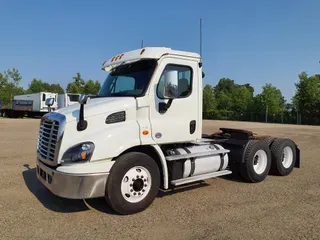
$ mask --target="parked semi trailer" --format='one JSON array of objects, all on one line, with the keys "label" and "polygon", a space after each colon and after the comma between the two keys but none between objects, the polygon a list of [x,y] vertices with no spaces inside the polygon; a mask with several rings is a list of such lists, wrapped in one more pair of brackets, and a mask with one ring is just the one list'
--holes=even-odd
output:
[{"label": "parked semi trailer", "polygon": [[264,181],[270,172],[283,176],[290,174],[294,168],[300,168],[300,151],[295,142],[290,139],[265,136],[256,136],[252,132],[240,129],[221,128],[219,132],[209,135],[202,134],[202,94],[203,74],[201,56],[195,53],[173,50],[169,48],[151,47],[126,52],[113,57],[103,64],[102,69],[109,72],[97,96],[90,97],[82,95],[78,103],[44,115],[41,120],[37,149],[37,177],[53,194],[70,199],[83,199],[103,197],[112,209],[121,214],[139,213],[151,205],[160,189],[165,190],[197,181],[231,174],[240,175],[245,182],[256,183]]},{"label": "parked semi trailer", "polygon": [[0,108],[0,116],[5,117],[14,118],[27,116],[30,117],[42,116],[49,112],[48,107],[45,103],[47,99],[52,98],[54,99],[54,103],[51,107],[53,111],[57,109],[57,94],[48,92],[40,92],[38,93],[18,95],[13,97],[13,101],[10,104],[4,105]]},{"label": "parked semi trailer", "polygon": [[68,93],[64,93],[62,94],[58,94],[58,98],[57,102],[58,106],[58,109],[68,106],[72,105],[73,104],[78,103],[80,95],[81,94]]}]

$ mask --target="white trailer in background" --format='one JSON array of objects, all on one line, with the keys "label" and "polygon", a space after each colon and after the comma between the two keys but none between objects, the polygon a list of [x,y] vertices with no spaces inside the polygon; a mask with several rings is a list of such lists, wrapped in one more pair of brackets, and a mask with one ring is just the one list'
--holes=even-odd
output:
[{"label": "white trailer in background", "polygon": [[78,103],[80,95],[81,94],[69,93],[64,93],[62,94],[58,94],[58,98],[57,102],[58,106],[58,109]]},{"label": "white trailer in background", "polygon": [[38,93],[26,94],[14,96],[12,103],[4,106],[0,110],[0,115],[3,117],[14,117],[12,118],[20,117],[24,117],[25,115],[29,117],[42,116],[49,112],[48,105],[47,107],[45,103],[47,98],[53,98],[54,102],[51,108],[53,112],[58,108],[57,101],[57,94],[49,92],[40,92]]}]

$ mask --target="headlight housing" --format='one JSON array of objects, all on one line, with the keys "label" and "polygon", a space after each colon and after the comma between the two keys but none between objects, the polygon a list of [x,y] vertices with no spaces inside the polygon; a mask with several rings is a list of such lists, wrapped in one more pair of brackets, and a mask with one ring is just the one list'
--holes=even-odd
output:
[{"label": "headlight housing", "polygon": [[61,158],[62,163],[75,163],[91,161],[89,160],[91,159],[95,146],[92,142],[82,142],[84,143],[80,143],[68,149],[63,155],[62,160]]}]

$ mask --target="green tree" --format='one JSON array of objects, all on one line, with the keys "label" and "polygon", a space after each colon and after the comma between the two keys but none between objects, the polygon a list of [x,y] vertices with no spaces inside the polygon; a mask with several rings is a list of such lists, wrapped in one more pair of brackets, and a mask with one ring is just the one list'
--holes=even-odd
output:
[{"label": "green tree", "polygon": [[215,88],[215,95],[217,103],[217,108],[221,110],[225,110],[232,111],[238,115],[247,111],[251,107],[253,100],[254,88],[248,84],[241,85],[235,84],[234,80],[227,78],[221,78]]},{"label": "green tree", "polygon": [[67,90],[68,93],[76,93],[78,94],[83,92],[82,89],[79,88],[76,83],[72,82],[73,83],[69,83],[66,90]]},{"label": "green tree", "polygon": [[306,72],[302,72],[298,75],[299,79],[298,83],[295,83],[296,91],[294,96],[292,100],[293,104],[298,110],[303,117],[305,123],[310,124],[319,124],[320,122],[319,118],[320,116],[320,75],[314,75],[309,77]]},{"label": "green tree", "polygon": [[238,113],[242,113],[246,112],[251,105],[251,104],[253,100],[253,93],[250,88],[248,88],[245,86],[237,86],[233,89],[231,97],[232,101],[232,110]]},{"label": "green tree", "polygon": [[207,113],[208,112],[213,110],[216,109],[216,104],[217,106],[215,99],[214,92],[214,88],[210,85],[207,84],[204,88],[203,91],[203,112]]},{"label": "green tree", "polygon": [[7,69],[3,74],[0,74],[0,97],[4,105],[12,102],[14,96],[17,95],[24,94],[24,92],[25,92],[23,88],[19,86],[21,82],[22,78],[17,68]]},{"label": "green tree", "polygon": [[50,92],[52,92],[60,94],[64,93],[64,89],[62,88],[60,84],[51,84],[49,90],[50,88]]},{"label": "green tree", "polygon": [[87,81],[84,86],[83,90],[83,94],[90,94],[97,95],[99,91],[101,86],[99,81],[94,81],[90,79],[90,80]]},{"label": "green tree", "polygon": [[27,92],[30,93],[36,93],[40,92],[47,91],[44,86],[44,82],[43,81],[39,79],[33,78],[31,82],[28,87]]},{"label": "green tree", "polygon": [[39,79],[34,78],[29,85],[27,92],[30,93],[47,92],[58,93],[64,93],[64,91],[60,84],[50,84]]},{"label": "green tree", "polygon": [[283,112],[285,105],[285,101],[283,96],[280,90],[271,84],[264,84],[266,85],[262,87],[263,89],[261,94],[256,95],[254,101],[256,111],[263,112],[265,111],[268,106],[268,113],[271,114],[277,114]]},{"label": "green tree", "polygon": [[236,85],[235,86],[234,80],[232,80],[228,78],[224,78],[220,79],[218,83],[215,87],[215,91],[218,92],[222,92],[222,91],[226,93],[226,94],[228,93],[232,93],[232,92]]},{"label": "green tree", "polygon": [[80,73],[77,73],[75,77],[73,77],[74,81],[74,82],[77,86],[78,88],[82,90],[84,88],[85,84],[84,78],[83,80]]},{"label": "green tree", "polygon": [[21,83],[22,77],[19,72],[18,69],[14,68],[10,69],[9,69],[3,73],[5,74],[5,77],[9,80],[7,81],[13,83],[14,87],[18,88],[19,84]]}]

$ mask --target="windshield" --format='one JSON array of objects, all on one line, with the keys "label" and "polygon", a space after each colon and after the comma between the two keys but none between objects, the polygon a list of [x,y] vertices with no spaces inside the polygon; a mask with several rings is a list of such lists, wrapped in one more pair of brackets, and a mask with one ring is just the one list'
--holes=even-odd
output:
[{"label": "windshield", "polygon": [[144,94],[148,86],[157,62],[154,60],[144,60],[122,66],[120,66],[110,72],[102,86],[98,94],[98,97],[104,97],[127,96],[137,97]]}]

